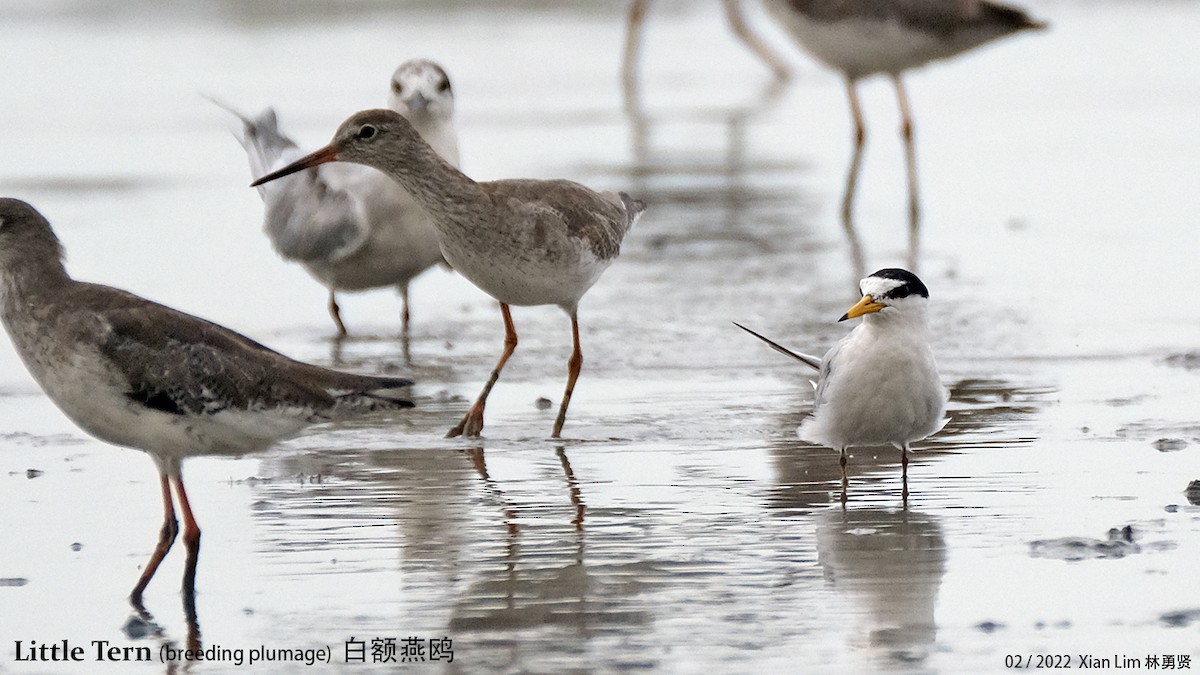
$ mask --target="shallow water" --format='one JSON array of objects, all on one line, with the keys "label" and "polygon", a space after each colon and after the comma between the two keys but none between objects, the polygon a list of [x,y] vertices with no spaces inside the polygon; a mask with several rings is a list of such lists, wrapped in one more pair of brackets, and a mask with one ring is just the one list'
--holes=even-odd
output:
[{"label": "shallow water", "polygon": [[[850,237],[839,215],[851,152],[842,82],[797,53],[755,8],[749,18],[793,63],[795,80],[772,93],[768,73],[726,30],[718,5],[655,4],[647,24],[634,110],[619,81],[624,2],[561,9],[550,3],[358,5],[351,13],[313,3],[302,16],[222,2],[151,14],[139,5],[68,3],[0,8],[6,106],[0,106],[0,193],[30,200],[56,224],[75,275],[129,289],[233,327],[299,358],[361,370],[409,373],[418,382],[416,410],[313,432],[253,458],[192,458],[184,470],[204,536],[192,625],[178,599],[182,552],[173,551],[145,595],[150,617],[137,617],[124,599],[150,552],[160,519],[156,477],[144,454],[111,448],[79,433],[38,390],[6,343],[0,358],[0,672],[137,671],[136,663],[95,662],[91,645],[202,647],[330,648],[335,669],[362,669],[344,658],[347,640],[451,638],[454,671],[1000,671],[1013,656],[1099,657],[1200,656],[1200,508],[1184,492],[1200,475],[1197,387],[1200,326],[1186,300],[1196,286],[1200,80],[1195,79],[1194,2],[1044,2],[1033,11],[1054,26],[907,77],[916,116],[921,205],[919,250],[910,250],[904,166],[891,87],[871,80],[861,90],[869,128]],[[350,111],[384,103],[386,78],[399,61],[420,55],[439,59],[454,78],[465,169],[476,178],[560,176],[631,192],[651,205],[614,265],[581,304],[585,364],[562,442],[546,440],[555,411],[537,409],[537,398],[559,399],[569,350],[569,323],[557,308],[515,309],[520,346],[489,403],[483,440],[444,440],[498,356],[503,330],[494,303],[452,274],[435,269],[413,285],[414,331],[407,360],[397,336],[399,301],[388,291],[342,297],[344,319],[359,338],[334,346],[322,289],[297,267],[278,261],[259,229],[261,207],[227,116],[197,95],[207,92],[250,111],[271,103],[307,147],[317,147]],[[854,241],[867,269],[915,263],[932,293],[935,348],[951,396],[951,424],[916,453],[905,506],[895,450],[854,452],[848,505],[838,504],[836,454],[801,443],[793,433],[811,402],[807,374],[730,325],[734,319],[798,349],[819,353],[848,329],[834,320],[857,298]],[[66,641],[88,647],[86,663],[18,663],[14,643]],[[191,664],[192,673],[244,670],[226,662]],[[254,671],[295,672],[277,661]]]}]

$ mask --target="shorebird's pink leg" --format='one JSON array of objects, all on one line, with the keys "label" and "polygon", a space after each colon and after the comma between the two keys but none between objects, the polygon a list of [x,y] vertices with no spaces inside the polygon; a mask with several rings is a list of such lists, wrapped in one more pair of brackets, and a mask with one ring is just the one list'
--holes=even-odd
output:
[{"label": "shorebird's pink leg", "polygon": [[856,80],[848,76],[846,80],[848,96],[854,123],[854,128],[856,145],[861,146],[865,140],[865,127],[856,88]]},{"label": "shorebird's pink leg", "polygon": [[626,88],[632,87],[636,81],[637,75],[637,62],[640,44],[642,26],[649,0],[632,0],[627,18],[623,68],[623,81]]},{"label": "shorebird's pink leg", "polygon": [[902,121],[901,126],[901,133],[907,144],[911,144],[913,133],[913,124],[907,95],[900,74],[896,73],[892,77],[897,94],[897,98],[900,109]]},{"label": "shorebird's pink leg", "polygon": [[847,454],[845,448],[841,448],[839,461],[841,469],[842,488],[841,495],[841,501],[844,505],[847,500],[848,479],[847,470]]},{"label": "shorebird's pink leg", "polygon": [[503,353],[479,397],[469,410],[460,423],[447,433],[445,437],[450,438],[464,435],[470,437],[478,437],[484,426],[483,415],[488,395],[498,379],[503,368],[517,346],[518,340],[508,304],[500,303],[506,333]]},{"label": "shorebird's pink leg", "polygon": [[163,502],[164,518],[158,542],[137,583],[130,596],[130,600],[137,606],[141,606],[142,594],[164,558],[172,546],[178,532],[178,525],[175,515],[168,476],[165,471],[160,473],[160,480]]},{"label": "shorebird's pink leg", "polygon": [[560,438],[561,430],[565,422],[567,411],[574,387],[582,367],[582,354],[580,344],[579,329],[576,315],[572,314],[573,351],[568,363],[568,379],[558,415],[553,428],[552,438]]},{"label": "shorebird's pink leg", "polygon": [[187,552],[182,588],[186,597],[194,594],[194,586],[200,543],[201,531],[193,515],[181,476],[177,472],[173,477],[176,492],[178,496],[183,520],[183,539]]},{"label": "shorebird's pink leg", "polygon": [[735,35],[741,39],[755,54],[767,64],[778,81],[784,81],[790,78],[791,73],[784,60],[779,56],[759,37],[751,32],[741,12],[739,0],[724,0],[725,11],[728,22]]},{"label": "shorebird's pink leg", "polygon": [[328,306],[328,310],[337,327],[339,337],[344,337],[348,335],[346,328],[340,316],[340,308],[336,301],[335,293],[331,288],[330,290]]},{"label": "shorebird's pink leg", "polygon": [[402,312],[401,316],[402,322],[402,335],[407,336],[409,332],[410,313],[409,308],[408,284],[403,284],[399,286],[399,292],[402,302]]}]

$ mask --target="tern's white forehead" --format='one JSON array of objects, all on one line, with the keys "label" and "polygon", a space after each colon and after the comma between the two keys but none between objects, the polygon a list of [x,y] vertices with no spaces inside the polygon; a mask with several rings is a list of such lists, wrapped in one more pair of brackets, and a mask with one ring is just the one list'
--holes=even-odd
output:
[{"label": "tern's white forehead", "polygon": [[895,279],[891,279],[872,276],[864,278],[860,282],[860,289],[863,295],[869,295],[875,298],[885,297],[898,288],[902,286],[905,282]]},{"label": "tern's white forehead", "polygon": [[909,271],[897,268],[887,268],[879,271],[860,281],[860,289],[864,295],[869,295],[877,301],[899,300],[911,296],[929,298],[928,290],[920,279]]}]

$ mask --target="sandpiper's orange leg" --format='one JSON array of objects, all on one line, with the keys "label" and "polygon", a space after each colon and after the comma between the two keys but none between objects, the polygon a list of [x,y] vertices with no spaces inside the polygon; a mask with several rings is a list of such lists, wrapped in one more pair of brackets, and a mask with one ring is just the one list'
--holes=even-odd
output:
[{"label": "sandpiper's orange leg", "polygon": [[576,314],[571,314],[573,341],[573,351],[568,363],[568,378],[564,394],[552,434],[552,438],[560,438],[570,400],[578,377],[581,370],[583,359],[580,344],[579,328]]},{"label": "sandpiper's orange leg", "polygon": [[846,81],[848,96],[854,123],[854,129],[856,145],[861,146],[865,140],[865,128],[858,96],[856,88],[856,82],[854,78],[847,76]]},{"label": "sandpiper's orange leg", "polygon": [[340,316],[340,307],[336,301],[335,292],[330,288],[328,306],[328,310],[337,327],[339,337],[344,337],[349,334]]},{"label": "sandpiper's orange leg", "polygon": [[186,599],[194,596],[194,585],[200,545],[201,531],[193,515],[181,476],[177,472],[173,477],[176,493],[178,497],[183,520],[183,541],[187,550],[182,588]]},{"label": "sandpiper's orange leg", "polygon": [[169,480],[167,472],[160,472],[160,478],[164,515],[164,519],[159,535],[159,540],[136,585],[130,595],[131,602],[136,606],[141,606],[142,594],[171,547],[178,533],[178,525],[175,515]]},{"label": "sandpiper's orange leg", "polygon": [[502,356],[493,370],[479,397],[469,410],[461,421],[446,434],[447,438],[462,436],[473,437],[478,437],[484,426],[483,415],[487,398],[492,388],[498,380],[501,372],[507,361],[515,350],[518,340],[508,304],[500,303],[506,334]]}]

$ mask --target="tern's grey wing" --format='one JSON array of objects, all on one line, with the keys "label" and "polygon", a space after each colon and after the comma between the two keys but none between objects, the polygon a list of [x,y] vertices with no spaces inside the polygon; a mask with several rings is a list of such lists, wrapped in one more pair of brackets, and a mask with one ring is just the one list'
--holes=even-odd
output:
[{"label": "tern's grey wing", "polygon": [[826,400],[827,389],[832,375],[840,366],[838,358],[841,351],[846,342],[845,337],[830,348],[820,361],[819,378],[816,384],[814,396],[813,413],[816,414]]},{"label": "tern's grey wing", "polygon": [[[264,229],[282,257],[302,262],[323,263],[333,262],[351,253],[361,245],[367,236],[366,218],[361,206],[353,194],[339,185],[339,181],[331,180],[344,170],[362,168],[321,166],[258,187],[265,204]],[[254,118],[238,115],[243,123],[243,135],[240,140],[247,153],[252,175],[261,176],[294,161],[304,154],[292,140],[279,129],[277,117],[273,109],[268,108]]]}]

